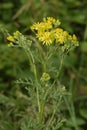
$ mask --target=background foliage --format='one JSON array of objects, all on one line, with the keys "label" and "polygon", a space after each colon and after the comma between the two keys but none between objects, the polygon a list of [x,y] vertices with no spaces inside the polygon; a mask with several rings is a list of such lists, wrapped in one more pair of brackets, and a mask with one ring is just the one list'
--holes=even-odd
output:
[{"label": "background foliage", "polygon": [[[3,35],[3,28],[7,28],[10,32],[12,32],[16,30],[20,30],[23,34],[27,36],[31,34],[31,31],[29,30],[29,26],[35,22],[37,21],[41,21],[43,17],[51,16],[55,18],[59,18],[61,20],[62,24],[61,26],[65,29],[71,33],[75,33],[77,36],[79,40],[80,44],[80,46],[70,53],[66,58],[64,62],[64,66],[60,79],[61,83],[63,83],[72,94],[71,100],[70,98],[69,100],[69,104],[71,108],[68,108],[67,105],[64,107],[62,109],[67,121],[61,129],[62,130],[71,130],[75,129],[75,125],[78,125],[78,130],[85,130],[87,127],[87,56],[86,58],[87,52],[87,1],[85,0],[30,0],[7,0],[9,1],[0,0],[0,129],[3,130],[20,130],[21,123],[26,119],[29,114],[29,103],[27,91],[25,89],[22,85],[15,84],[14,81],[19,78],[23,78],[25,74],[26,77],[31,76],[31,74],[28,74],[28,68],[27,59],[24,52],[20,49],[15,48],[13,49],[7,47],[7,43],[5,35]],[[76,124],[72,123],[71,118],[73,117],[75,119],[75,123]],[[56,62],[54,58],[54,63]]]}]

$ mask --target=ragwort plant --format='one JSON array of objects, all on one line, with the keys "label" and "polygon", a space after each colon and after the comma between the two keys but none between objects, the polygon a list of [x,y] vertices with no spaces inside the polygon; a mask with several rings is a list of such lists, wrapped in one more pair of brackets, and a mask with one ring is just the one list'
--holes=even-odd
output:
[{"label": "ragwort plant", "polygon": [[66,90],[65,86],[62,85],[59,81],[60,73],[62,73],[61,69],[63,64],[64,58],[71,50],[77,46],[78,46],[78,41],[76,36],[75,35],[71,35],[66,31],[59,27],[61,23],[60,22],[60,21],[55,19],[51,17],[46,17],[48,18],[43,18],[43,20],[44,21],[33,24],[30,28],[35,34],[35,36],[34,37],[30,36],[30,39],[29,39],[23,35],[23,34],[18,31],[14,32],[13,35],[10,35],[6,38],[9,42],[8,46],[15,47],[23,48],[28,57],[29,61],[29,78],[24,77],[24,79],[20,79],[15,82],[25,85],[28,92],[29,100],[30,102],[29,111],[28,115],[25,116],[24,121],[23,121],[21,126],[21,130],[58,130],[61,126],[65,120],[62,114],[61,109],[61,108],[63,104],[63,99],[68,93]]}]

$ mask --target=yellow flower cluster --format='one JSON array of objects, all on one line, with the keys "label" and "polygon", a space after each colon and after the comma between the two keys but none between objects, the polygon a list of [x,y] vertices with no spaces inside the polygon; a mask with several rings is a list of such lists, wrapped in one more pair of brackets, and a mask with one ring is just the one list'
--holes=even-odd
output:
[{"label": "yellow flower cluster", "polygon": [[18,31],[17,31],[13,33],[13,36],[11,35],[8,36],[7,39],[10,43],[8,45],[9,47],[14,45],[12,44],[15,43],[17,38],[18,37],[20,32]]},{"label": "yellow flower cluster", "polygon": [[[9,48],[10,46],[14,46],[14,45],[18,47],[26,47],[26,48],[31,45],[32,41],[27,39],[24,35],[21,35],[23,34],[18,31],[17,31],[12,34],[14,35],[9,35],[7,38],[7,40],[11,43],[8,44]],[[26,44],[27,43],[29,44]]]},{"label": "yellow flower cluster", "polygon": [[40,22],[33,24],[35,25],[31,26],[31,30],[36,31],[36,36],[39,40],[40,41],[44,44],[49,45],[54,43],[58,43],[60,46],[60,44],[64,45],[66,42],[66,44],[69,43],[73,45],[74,46],[78,46],[78,41],[76,36],[75,35],[71,36],[68,32],[63,30],[64,29],[57,27],[60,25],[60,21],[55,19],[51,17],[46,17],[48,18],[43,18],[43,21],[39,23]]},{"label": "yellow flower cluster", "polygon": [[60,25],[60,21],[50,17],[46,17],[48,18],[43,18],[43,22],[38,23],[40,22],[35,23],[32,27],[31,25],[31,30],[35,30],[43,32],[47,30],[49,30],[53,28],[53,26],[57,26]]}]

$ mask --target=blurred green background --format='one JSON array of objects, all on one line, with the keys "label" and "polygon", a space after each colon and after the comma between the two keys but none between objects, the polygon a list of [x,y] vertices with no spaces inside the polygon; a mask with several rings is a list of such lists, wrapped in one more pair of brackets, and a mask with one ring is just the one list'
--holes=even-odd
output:
[{"label": "blurred green background", "polygon": [[[14,83],[15,80],[20,78],[27,77],[29,76],[27,59],[25,54],[22,50],[15,48],[12,49],[7,47],[7,41],[5,36],[3,33],[4,28],[6,28],[11,33],[12,33],[17,30],[21,31],[23,34],[27,36],[31,34],[31,32],[29,28],[34,22],[41,21],[43,17],[52,16],[52,17],[60,19],[61,23],[62,23],[61,26],[72,34],[74,33],[77,35],[79,42],[80,46],[78,47],[67,56],[64,62],[63,72],[62,73],[60,79],[61,83],[64,84],[69,92],[72,93],[72,102],[77,126],[78,124],[78,130],[86,130],[87,126],[87,0],[32,0],[0,0],[0,130],[20,130],[21,123],[26,115],[28,114],[28,106],[29,102],[28,100],[28,96],[26,96],[26,91],[24,87]],[[65,123],[61,130],[75,130],[75,129],[72,123]],[[65,116],[68,120],[71,120],[71,118],[67,108],[62,108]]]}]

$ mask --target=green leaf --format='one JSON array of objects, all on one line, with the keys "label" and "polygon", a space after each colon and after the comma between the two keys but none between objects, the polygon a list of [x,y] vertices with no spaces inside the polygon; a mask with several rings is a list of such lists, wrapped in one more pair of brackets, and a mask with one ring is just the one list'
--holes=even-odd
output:
[{"label": "green leaf", "polygon": [[[79,126],[85,124],[85,120],[81,118],[76,117],[75,121],[72,120],[73,119],[70,119],[68,120],[66,125],[72,127],[74,127],[76,123],[78,127]],[[75,124],[73,123],[75,122]]]},{"label": "green leaf", "polygon": [[85,118],[86,120],[87,118],[87,109],[83,108],[84,109],[80,109],[80,112],[81,116]]},{"label": "green leaf", "polygon": [[13,126],[12,122],[2,121],[0,121],[0,130],[13,130]]}]

